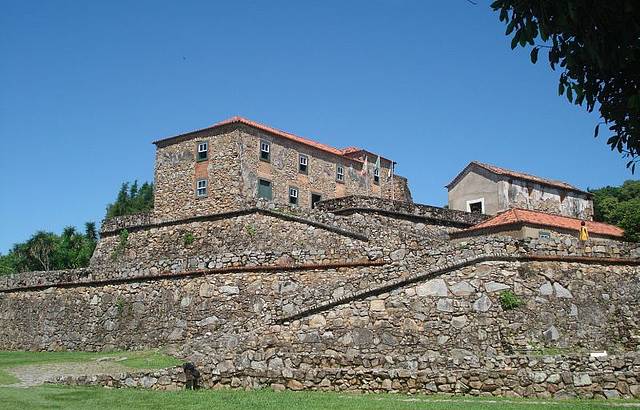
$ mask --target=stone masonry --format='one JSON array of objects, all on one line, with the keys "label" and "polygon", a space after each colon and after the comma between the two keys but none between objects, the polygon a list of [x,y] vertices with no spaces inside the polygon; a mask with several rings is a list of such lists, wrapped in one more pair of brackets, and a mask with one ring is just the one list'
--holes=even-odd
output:
[{"label": "stone masonry", "polygon": [[[639,341],[638,314],[640,246],[616,241],[601,241],[584,247],[570,234],[546,239],[520,239],[495,235],[451,240],[448,235],[484,219],[481,215],[367,197],[344,197],[323,202],[314,210],[259,201],[242,205],[243,210],[172,220],[151,215],[129,216],[104,223],[100,243],[89,268],[72,271],[18,274],[0,279],[0,349],[63,350],[137,349],[172,346],[201,369],[207,386],[302,388],[345,390],[427,392],[529,396],[629,397],[638,395],[635,352]],[[98,377],[65,382],[160,388],[180,387],[180,374],[134,375],[116,380]],[[520,308],[505,310],[499,299],[507,290],[521,300]],[[588,352],[604,350],[621,358],[590,362]],[[539,361],[532,356],[551,348],[565,355]],[[124,228],[129,232],[125,243],[120,242]]]},{"label": "stone masonry", "polygon": [[[339,150],[237,117],[211,127],[156,142],[155,207],[151,213],[119,217],[103,221],[100,240],[88,268],[49,272],[30,272],[0,277],[0,349],[41,351],[167,348],[200,369],[205,387],[304,389],[344,391],[434,393],[531,397],[640,398],[640,304],[640,244],[605,239],[579,242],[572,231],[559,231],[547,237],[516,237],[495,233],[461,238],[457,233],[488,219],[485,215],[412,203],[407,180],[392,173],[393,161],[381,157],[377,184],[373,178],[375,154],[356,148]],[[58,383],[147,388],[166,390],[184,388],[184,373],[178,368],[109,376],[61,378]],[[258,188],[260,180],[270,182],[272,198],[267,200]],[[290,188],[296,188],[298,204],[290,204]],[[259,157],[264,142],[268,145],[268,159]],[[590,357],[593,351],[608,351],[605,357]],[[306,170],[299,169],[301,155],[306,158]]]},{"label": "stone masonry", "polygon": [[[406,178],[390,173],[391,161],[381,157],[378,182],[374,181],[375,154],[366,155],[368,166],[363,172],[364,160],[344,154],[340,151],[299,137],[295,140],[283,138],[280,131],[268,129],[261,125],[252,123],[248,124],[242,120],[221,125],[156,142],[155,197],[154,215],[158,218],[174,219],[241,209],[244,202],[257,199],[259,179],[271,183],[272,201],[279,204],[289,204],[289,188],[297,189],[299,207],[310,208],[313,193],[324,199],[355,195],[363,195],[411,202],[411,196]],[[207,194],[201,197],[196,195],[197,180],[207,181]],[[199,161],[197,149],[201,143],[208,143],[207,159]],[[269,143],[269,161],[260,160],[261,142]],[[300,155],[307,159],[307,168],[303,173],[299,169]],[[338,166],[342,171],[342,180],[337,179]]]}]

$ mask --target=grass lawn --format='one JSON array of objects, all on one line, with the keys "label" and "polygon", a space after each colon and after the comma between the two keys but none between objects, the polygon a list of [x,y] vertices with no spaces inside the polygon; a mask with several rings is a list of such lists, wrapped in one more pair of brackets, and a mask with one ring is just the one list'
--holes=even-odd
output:
[{"label": "grass lawn", "polygon": [[640,408],[640,401],[601,401],[573,400],[569,401],[490,399],[466,397],[454,397],[388,394],[357,395],[319,392],[274,392],[270,390],[252,391],[212,390],[164,392],[135,389],[110,389],[87,387],[43,386],[24,389],[0,387],[0,408],[5,409],[182,409],[210,408],[235,409],[329,409],[333,410],[386,409],[517,409],[523,410],[548,408],[557,409],[587,409]]},{"label": "grass lawn", "polygon": [[[165,392],[139,389],[110,389],[95,387],[80,387],[48,385],[26,388],[0,387],[0,409],[181,409],[212,408],[235,409],[329,409],[333,410],[384,409],[518,409],[524,410],[545,408],[562,409],[583,409],[640,408],[640,401],[595,401],[581,400],[561,401],[547,400],[489,399],[483,398],[388,394],[355,394],[320,392],[277,392],[267,389],[258,391],[212,390]],[[18,381],[3,369],[24,365],[28,365],[90,362],[102,357],[127,357],[118,363],[133,369],[151,369],[168,367],[180,364],[179,360],[157,351],[96,353],[92,352],[0,352],[0,384],[8,384]]]},{"label": "grass lawn", "polygon": [[15,377],[4,370],[5,369],[25,365],[40,364],[63,363],[73,363],[93,361],[99,358],[106,357],[126,357],[125,360],[118,361],[119,364],[132,369],[157,369],[175,366],[182,363],[178,359],[157,351],[103,352],[33,352],[11,351],[0,351],[0,385],[11,384],[19,381]]}]

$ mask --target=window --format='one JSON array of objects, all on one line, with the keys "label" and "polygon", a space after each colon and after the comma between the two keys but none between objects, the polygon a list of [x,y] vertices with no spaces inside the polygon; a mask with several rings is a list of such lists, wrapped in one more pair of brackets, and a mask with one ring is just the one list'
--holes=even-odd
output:
[{"label": "window", "polygon": [[337,165],[336,170],[336,181],[340,182],[344,182],[344,167],[340,165]]},{"label": "window", "polygon": [[292,205],[297,205],[298,203],[298,189],[294,187],[290,187],[289,190],[289,203]]},{"label": "window", "polygon": [[270,143],[269,143],[265,141],[261,141],[260,144],[260,159],[267,162],[270,162]]},{"label": "window", "polygon": [[374,184],[379,185],[380,181],[379,170],[380,169],[376,167],[375,169],[374,167]]},{"label": "window", "polygon": [[311,207],[312,209],[315,208],[316,203],[320,201],[321,199],[321,195],[319,194],[312,193],[311,196]]},{"label": "window", "polygon": [[299,157],[299,172],[305,174],[309,173],[308,172],[308,157],[305,155],[300,154]]},{"label": "window", "polygon": [[207,195],[207,180],[205,179],[200,179],[202,180],[197,180],[196,191],[197,198],[198,197],[206,197]]},{"label": "window", "polygon": [[485,213],[484,206],[484,198],[479,198],[481,199],[476,199],[467,201],[466,204],[467,208],[467,212],[476,213],[482,214]]},{"label": "window", "polygon": [[259,179],[258,182],[258,197],[263,199],[272,200],[272,185],[270,181]]},{"label": "window", "polygon": [[539,238],[542,239],[549,239],[550,237],[551,236],[549,231],[539,231]]},{"label": "window", "polygon": [[482,212],[482,203],[480,202],[474,202],[469,204],[469,212],[473,213],[477,213],[481,214]]},{"label": "window", "polygon": [[561,205],[564,201],[566,197],[566,191],[560,191],[560,195],[559,193],[560,199],[560,200]]},{"label": "window", "polygon": [[198,161],[202,161],[207,160],[208,154],[208,142],[204,141],[206,142],[199,142],[197,148],[197,159]]}]

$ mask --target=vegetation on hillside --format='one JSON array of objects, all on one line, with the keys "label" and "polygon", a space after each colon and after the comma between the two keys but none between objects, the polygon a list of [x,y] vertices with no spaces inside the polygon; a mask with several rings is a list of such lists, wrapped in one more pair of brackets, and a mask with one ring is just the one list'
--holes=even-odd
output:
[{"label": "vegetation on hillside", "polygon": [[15,244],[7,255],[0,255],[0,275],[26,271],[44,271],[75,268],[87,266],[97,243],[97,233],[95,223],[87,221],[84,233],[78,232],[75,227],[70,226],[65,228],[60,236],[51,232],[39,231],[32,235],[26,242]]},{"label": "vegetation on hillside", "polygon": [[636,242],[640,242],[640,180],[629,180],[624,182],[622,186],[616,187],[609,186],[591,191],[594,195],[594,220],[619,226],[625,230],[625,239]]},{"label": "vegetation on hillside", "polygon": [[[65,228],[60,236],[51,232],[39,231],[32,235],[27,241],[15,244],[6,255],[0,254],[0,275],[28,271],[43,271],[78,268],[87,266],[97,244],[98,236],[95,223],[87,221],[84,233],[78,232],[76,228],[71,226]],[[139,187],[136,180],[131,184],[127,182],[123,183],[115,201],[107,206],[107,217],[111,217],[146,212],[153,208],[153,184],[145,183]]]},{"label": "vegetation on hillside", "polygon": [[109,218],[118,216],[134,214],[148,212],[153,208],[154,198],[153,184],[145,182],[139,188],[137,180],[131,184],[128,182],[123,183],[117,196],[116,201],[107,205],[106,210],[106,217]]},{"label": "vegetation on hillside", "polygon": [[[511,37],[511,48],[531,46],[530,60],[535,64],[540,50],[547,50],[551,68],[560,70],[558,94],[566,96],[569,102],[580,106],[584,103],[588,112],[598,107],[600,115],[609,131],[607,144],[630,159],[626,165],[633,171],[640,158],[640,3],[636,0],[570,0],[560,1],[538,0],[496,0],[490,5],[493,10],[499,13],[499,19],[506,24],[506,35]],[[594,133],[597,138],[599,131],[599,123]]]}]

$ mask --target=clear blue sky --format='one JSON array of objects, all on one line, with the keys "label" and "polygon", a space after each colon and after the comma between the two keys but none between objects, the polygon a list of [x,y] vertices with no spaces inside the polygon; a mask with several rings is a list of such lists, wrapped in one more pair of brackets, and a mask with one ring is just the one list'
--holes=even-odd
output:
[{"label": "clear blue sky", "polygon": [[445,184],[473,159],[569,182],[583,188],[622,183],[631,177],[620,157],[605,145],[606,137],[592,138],[597,117],[557,97],[557,77],[542,60],[533,66],[526,51],[511,51],[502,25],[485,0],[474,6],[465,0],[433,1],[130,1],[0,1],[0,251],[6,252],[14,242],[23,241],[39,228],[59,232],[66,225],[82,226],[85,221],[100,221],[123,180],[153,180],[154,139],[206,126],[236,114],[339,147],[358,145],[397,160],[399,173],[409,178],[415,201],[442,206],[446,201]]}]

